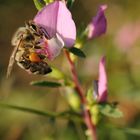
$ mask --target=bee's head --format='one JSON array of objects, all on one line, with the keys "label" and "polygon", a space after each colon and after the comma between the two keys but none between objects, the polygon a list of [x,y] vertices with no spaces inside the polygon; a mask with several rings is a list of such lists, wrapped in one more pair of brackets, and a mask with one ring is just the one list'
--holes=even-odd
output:
[{"label": "bee's head", "polygon": [[36,24],[31,20],[26,22],[25,23],[25,27],[28,29],[33,31],[34,32],[38,32],[38,29]]}]

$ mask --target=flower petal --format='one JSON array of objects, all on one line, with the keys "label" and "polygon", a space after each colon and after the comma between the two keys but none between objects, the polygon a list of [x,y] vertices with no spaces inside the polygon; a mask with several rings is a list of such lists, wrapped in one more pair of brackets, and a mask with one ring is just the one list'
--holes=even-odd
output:
[{"label": "flower petal", "polygon": [[58,13],[57,26],[57,31],[61,36],[64,41],[66,46],[69,47],[73,45],[75,41],[76,37],[76,27],[71,15],[70,11],[69,11],[64,3],[60,2],[59,3],[59,9]]},{"label": "flower petal", "polygon": [[99,75],[98,90],[98,100],[99,102],[103,102],[107,100],[107,77],[105,67],[105,57],[102,57],[99,64]]},{"label": "flower petal", "polygon": [[40,11],[38,12],[34,19],[34,21],[35,23],[40,25],[44,27],[49,35],[50,39],[51,38],[56,34],[57,20],[57,16],[59,5],[59,4],[56,0],[56,2],[51,3],[46,6]]},{"label": "flower petal", "polygon": [[45,41],[44,42],[44,46],[45,54],[46,54],[48,59],[51,60],[52,60],[57,56],[60,54],[61,50],[64,46],[64,43],[60,36],[57,34],[55,35],[57,36],[52,38],[52,39]]},{"label": "flower petal", "polygon": [[67,47],[68,45],[68,47],[73,45],[75,41],[76,37],[76,29],[75,24],[73,20],[70,12],[67,8],[65,4],[66,3],[64,3],[60,1],[56,1],[49,4],[42,9],[42,10],[38,12],[34,19],[34,22],[44,27],[47,31],[51,39],[57,32],[60,35],[64,42]]},{"label": "flower petal", "polygon": [[104,13],[105,9],[106,11],[107,5],[101,5],[99,8],[99,9],[96,16],[94,17],[93,18],[91,22],[88,26],[88,38],[91,39],[99,36],[106,32],[107,25],[107,21],[105,16]]},{"label": "flower petal", "polygon": [[119,30],[115,37],[115,42],[117,47],[122,51],[124,51],[124,52],[128,50],[135,45],[140,38],[140,21],[136,21],[138,22],[130,23],[125,24],[127,23],[125,23]]}]

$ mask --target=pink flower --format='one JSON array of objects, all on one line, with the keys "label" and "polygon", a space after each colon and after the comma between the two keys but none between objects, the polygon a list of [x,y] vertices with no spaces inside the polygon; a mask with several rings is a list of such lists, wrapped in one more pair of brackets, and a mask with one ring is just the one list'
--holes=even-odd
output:
[{"label": "pink flower", "polygon": [[99,80],[97,81],[95,81],[94,86],[94,95],[97,101],[99,102],[103,102],[107,101],[107,76],[105,68],[105,57],[102,57],[99,64]]},{"label": "pink flower", "polygon": [[88,34],[88,38],[91,39],[99,36],[105,33],[106,31],[107,26],[107,22],[106,18],[104,14],[105,9],[106,11],[107,5],[101,5],[99,8],[99,9],[96,16],[94,17],[93,18],[90,24],[89,24],[87,28]]},{"label": "pink flower", "polygon": [[48,40],[44,37],[40,44],[42,46],[44,46],[40,49],[36,50],[37,53],[47,56],[47,57],[49,60],[53,60],[54,58],[60,54],[61,50],[64,46],[64,43],[60,36],[59,36],[57,33],[54,37]]},{"label": "pink flower", "polygon": [[135,23],[129,23],[122,26],[116,35],[115,40],[115,42],[117,46],[121,51],[125,51],[129,49],[130,48],[135,45],[135,44],[140,38],[140,23],[139,21]]},{"label": "pink flower", "polygon": [[70,47],[75,43],[76,37],[76,29],[75,24],[72,18],[70,11],[67,9],[66,4],[60,1],[56,1],[54,2],[53,2],[44,7],[41,11],[38,12],[34,19],[34,21],[37,25],[41,26],[43,30],[45,30],[46,33],[49,39],[47,44],[43,43],[45,44],[46,52],[48,54],[48,58],[50,59],[54,59],[60,52],[60,51],[66,44],[66,47]]}]

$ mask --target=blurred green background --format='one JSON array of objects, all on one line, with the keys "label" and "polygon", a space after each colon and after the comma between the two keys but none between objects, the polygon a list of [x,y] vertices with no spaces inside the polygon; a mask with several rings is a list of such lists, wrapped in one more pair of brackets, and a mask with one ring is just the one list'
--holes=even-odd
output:
[{"label": "blurred green background", "polygon": [[[107,4],[108,8],[105,13],[107,18],[108,24],[107,33],[99,38],[88,42],[83,45],[83,49],[87,55],[87,59],[79,59],[76,65],[80,80],[84,86],[85,90],[92,86],[93,79],[97,79],[98,75],[98,63],[101,56],[105,54],[107,59],[108,89],[109,87],[109,101],[119,101],[119,108],[124,112],[124,117],[119,119],[104,119],[99,125],[98,130],[99,140],[140,140],[140,15],[139,17],[140,9],[140,1],[124,0],[75,0],[74,6],[71,10],[78,29],[86,26],[90,22],[91,18],[95,15],[99,5],[102,4]],[[0,0],[0,18],[1,16],[0,25],[0,102],[38,109],[54,111],[65,111],[69,106],[65,98],[58,93],[58,89],[44,88],[33,87],[29,85],[29,81],[40,79],[48,79],[49,77],[34,76],[28,74],[17,66],[15,65],[10,80],[5,80],[6,71],[10,55],[13,48],[11,45],[11,37],[18,27],[24,26],[24,22],[34,18],[37,11],[32,0]],[[8,110],[4,108],[0,107],[0,140],[86,140],[84,132],[85,127],[79,125],[79,123],[58,118],[54,121],[47,118],[31,114],[13,110]],[[67,76],[69,73],[69,66],[62,52],[61,55],[51,63],[63,71]]]}]

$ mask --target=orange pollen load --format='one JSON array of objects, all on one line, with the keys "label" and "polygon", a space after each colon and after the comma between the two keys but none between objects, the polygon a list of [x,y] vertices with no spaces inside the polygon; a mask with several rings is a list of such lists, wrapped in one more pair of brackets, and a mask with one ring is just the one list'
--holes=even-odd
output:
[{"label": "orange pollen load", "polygon": [[34,52],[30,54],[29,57],[30,61],[33,62],[40,62],[41,60],[37,53]]}]

